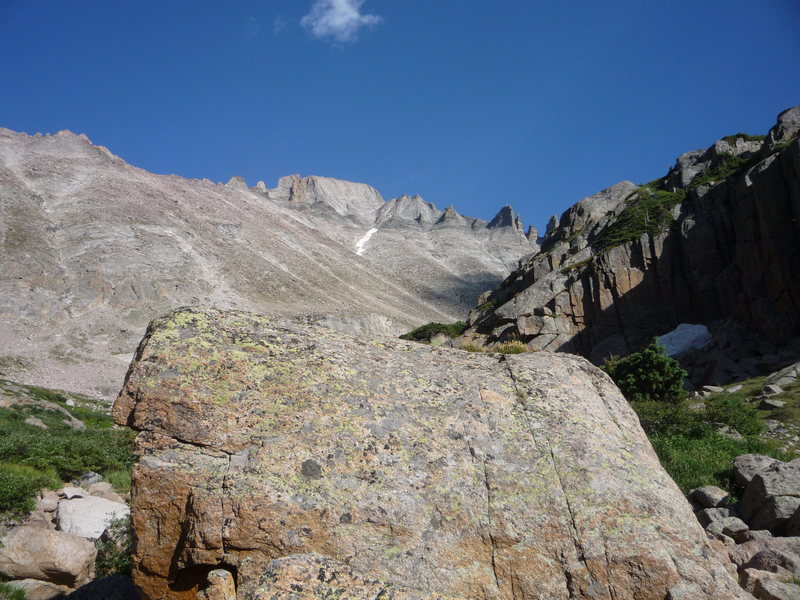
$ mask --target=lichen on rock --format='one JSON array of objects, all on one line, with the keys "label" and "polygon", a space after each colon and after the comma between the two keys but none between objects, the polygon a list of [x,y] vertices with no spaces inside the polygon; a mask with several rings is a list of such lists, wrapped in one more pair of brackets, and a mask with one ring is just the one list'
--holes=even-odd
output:
[{"label": "lichen on rock", "polygon": [[214,309],[182,309],[152,323],[139,348],[113,411],[117,422],[139,430],[133,492],[134,581],[143,598],[193,598],[214,568],[234,573],[239,598],[289,598],[293,587],[270,589],[264,574],[312,557],[341,566],[356,580],[381,582],[415,598],[451,597],[511,599],[744,598],[722,547],[708,540],[676,486],[662,469],[635,416],[609,378],[579,357],[546,353],[507,356],[472,353],[389,340],[374,344],[315,325]]}]

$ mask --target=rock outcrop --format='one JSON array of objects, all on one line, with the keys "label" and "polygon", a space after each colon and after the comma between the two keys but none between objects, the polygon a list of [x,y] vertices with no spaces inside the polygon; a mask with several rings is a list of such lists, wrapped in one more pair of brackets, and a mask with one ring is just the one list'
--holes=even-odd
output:
[{"label": "rock outcrop", "polygon": [[313,176],[282,177],[274,190],[261,183],[251,188],[240,176],[224,184],[152,174],[132,166],[85,138],[66,131],[50,136],[30,136],[0,128],[0,370],[16,380],[111,398],[119,389],[125,369],[148,321],[181,305],[206,305],[277,313],[308,314],[365,330],[381,320],[371,333],[396,335],[429,321],[450,322],[464,318],[478,294],[497,285],[520,259],[534,249],[517,220],[490,227],[490,223],[439,209],[417,197],[385,201],[369,185]]},{"label": "rock outcrop", "polygon": [[239,598],[293,598],[307,590],[363,598],[605,599],[636,598],[640,600],[745,598],[721,544],[709,541],[678,489],[660,465],[632,410],[607,376],[580,357],[545,352],[521,355],[477,354],[392,340],[364,341],[316,325],[211,309],[183,309],[151,323],[113,409],[116,421],[139,430],[133,479],[134,581],[143,599],[192,598],[206,586],[208,573],[224,568],[234,578]]},{"label": "rock outcrop", "polygon": [[[577,352],[597,362],[612,354],[626,354],[638,350],[650,337],[672,331],[679,323],[712,324],[727,320],[726,330],[737,323],[759,344],[778,349],[800,332],[800,142],[797,138],[800,106],[783,112],[764,142],[742,134],[725,138],[708,149],[684,154],[666,177],[641,187],[625,181],[581,201],[565,212],[557,223],[549,224],[539,252],[526,260],[492,293],[481,298],[483,304],[471,316],[472,327],[467,337],[487,343],[519,337],[532,347]],[[753,357],[743,353],[723,358],[740,364],[743,373],[755,372]],[[770,350],[759,347],[757,354],[770,354]]]}]

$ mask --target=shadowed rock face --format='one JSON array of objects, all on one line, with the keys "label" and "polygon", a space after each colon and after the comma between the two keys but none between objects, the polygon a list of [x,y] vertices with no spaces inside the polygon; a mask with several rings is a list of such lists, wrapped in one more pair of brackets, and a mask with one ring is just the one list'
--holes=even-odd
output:
[{"label": "shadowed rock face", "polygon": [[135,583],[143,598],[192,598],[210,571],[221,567],[235,574],[240,598],[289,598],[292,590],[340,585],[319,573],[339,572],[358,589],[396,591],[398,598],[587,599],[743,598],[721,545],[708,541],[680,492],[660,466],[632,410],[608,378],[582,358],[546,353],[510,356],[468,353],[391,340],[370,343],[315,325],[210,309],[185,309],[153,322],[140,346],[113,411],[116,421],[139,430],[132,502]]},{"label": "shadowed rock face", "polygon": [[[680,323],[707,323],[732,319],[751,334],[779,347],[800,333],[800,139],[800,106],[783,112],[764,143],[739,136],[722,139],[706,150],[685,153],[661,183],[666,192],[685,191],[685,200],[673,208],[674,224],[669,230],[612,247],[603,247],[602,238],[629,203],[637,201],[638,186],[625,181],[578,202],[548,227],[540,252],[528,258],[488,297],[490,308],[472,314],[470,336],[481,336],[490,341],[516,336],[538,348],[578,352],[598,362],[610,354],[626,354],[639,349],[650,337],[671,331]],[[752,163],[725,179],[712,181],[711,173],[732,156]],[[709,174],[702,186],[692,183],[700,174]]]},{"label": "shadowed rock face", "polygon": [[[464,317],[478,294],[498,284],[522,256],[533,249],[518,223],[490,228],[488,222],[453,214],[446,227],[434,226],[442,213],[419,197],[387,202],[369,185],[318,177],[283,177],[274,190],[261,183],[250,189],[241,177],[234,177],[225,185],[149,173],[132,166],[85,138],[65,131],[53,136],[30,136],[0,128],[0,371],[31,383],[110,397],[117,391],[141,333],[151,319],[179,306],[200,304],[272,313],[315,314],[377,334],[396,335],[428,321],[451,322]],[[360,253],[356,244],[375,229]]]}]

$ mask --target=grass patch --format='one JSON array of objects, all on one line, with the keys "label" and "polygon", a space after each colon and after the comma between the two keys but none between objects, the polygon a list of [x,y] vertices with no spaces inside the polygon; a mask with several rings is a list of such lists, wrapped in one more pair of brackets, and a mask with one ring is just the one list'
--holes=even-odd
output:
[{"label": "grass patch", "polygon": [[421,342],[428,342],[435,336],[441,334],[445,335],[450,338],[454,338],[464,333],[468,328],[467,322],[459,321],[451,324],[445,324],[432,322],[419,327],[407,333],[400,336],[400,339]]},{"label": "grass patch", "polygon": [[777,450],[776,445],[756,438],[747,438],[740,442],[712,432],[701,436],[692,438],[680,435],[660,434],[649,437],[663,467],[684,493],[695,487],[712,484],[732,492],[735,488],[732,464],[734,457],[747,453],[765,454],[783,460],[788,460],[787,456]]},{"label": "grass patch", "polygon": [[[708,400],[706,411],[695,412],[689,409],[687,400],[676,404],[652,401],[636,402],[631,403],[660,460],[663,467],[684,492],[695,487],[712,484],[730,491],[734,489],[732,462],[736,456],[747,453],[765,454],[783,460],[791,458],[779,451],[776,443],[754,437],[765,428],[756,410],[741,400],[724,394]],[[716,429],[723,425],[731,426],[747,437],[742,440],[734,440],[717,433]]]},{"label": "grass patch", "polygon": [[596,238],[593,244],[595,251],[605,251],[620,245],[637,240],[645,233],[653,235],[666,231],[674,220],[672,209],[684,201],[687,192],[683,189],[671,192],[646,185],[641,187],[626,200],[626,206],[613,222]]},{"label": "grass patch", "polygon": [[0,582],[0,600],[26,600],[26,595],[24,590],[15,587],[9,584],[4,582]]},{"label": "grass patch", "polygon": [[129,465],[126,469],[108,470],[104,475],[104,479],[113,486],[116,491],[123,494],[130,492],[132,483],[131,480],[131,468]]},{"label": "grass patch", "polygon": [[489,312],[495,309],[498,305],[497,299],[491,299],[477,307],[477,310],[484,312]]}]

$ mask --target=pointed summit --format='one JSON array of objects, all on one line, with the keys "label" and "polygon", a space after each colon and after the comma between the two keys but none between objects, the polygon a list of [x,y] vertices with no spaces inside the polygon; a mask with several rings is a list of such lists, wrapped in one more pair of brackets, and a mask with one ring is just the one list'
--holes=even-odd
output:
[{"label": "pointed summit", "polygon": [[490,229],[494,229],[502,227],[513,227],[515,224],[515,214],[512,207],[507,205],[500,209],[500,210],[487,226]]}]

